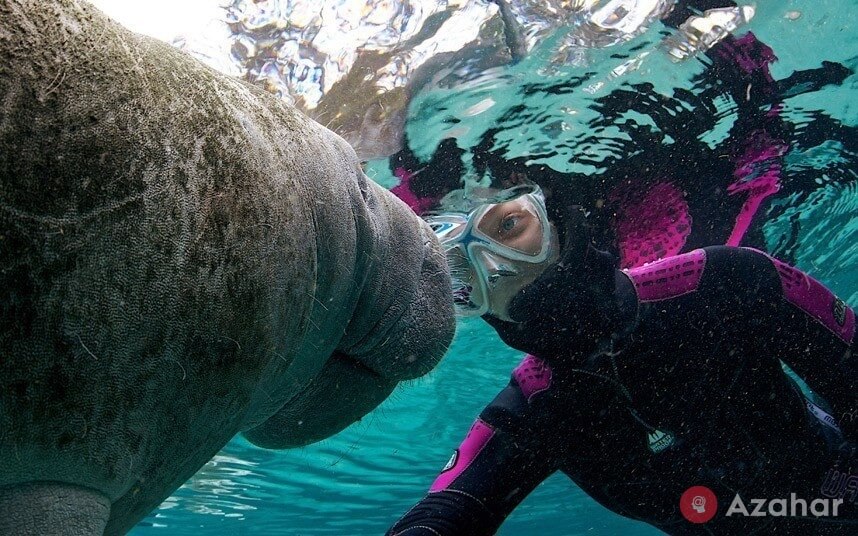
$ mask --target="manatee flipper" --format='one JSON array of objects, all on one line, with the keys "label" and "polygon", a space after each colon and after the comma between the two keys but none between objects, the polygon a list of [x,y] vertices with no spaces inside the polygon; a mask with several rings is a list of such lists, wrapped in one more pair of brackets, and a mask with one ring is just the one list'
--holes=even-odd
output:
[{"label": "manatee flipper", "polygon": [[101,536],[107,524],[110,512],[110,500],[96,491],[76,486],[54,482],[30,482],[0,487],[0,510],[4,515],[0,516],[0,534],[22,536]]}]

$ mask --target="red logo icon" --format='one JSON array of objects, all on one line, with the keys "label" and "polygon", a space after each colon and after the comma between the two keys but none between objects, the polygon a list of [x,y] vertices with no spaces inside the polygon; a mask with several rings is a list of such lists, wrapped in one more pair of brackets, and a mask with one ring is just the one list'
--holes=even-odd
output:
[{"label": "red logo icon", "polygon": [[680,509],[682,514],[689,522],[698,524],[707,522],[713,518],[717,511],[717,499],[714,493],[708,488],[704,486],[693,486],[684,492],[680,499]]}]

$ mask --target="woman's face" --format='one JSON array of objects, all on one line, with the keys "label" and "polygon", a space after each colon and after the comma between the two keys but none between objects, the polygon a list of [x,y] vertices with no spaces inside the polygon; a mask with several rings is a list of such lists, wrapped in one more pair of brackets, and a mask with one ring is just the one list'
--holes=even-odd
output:
[{"label": "woman's face", "polygon": [[[492,206],[481,218],[478,227],[479,231],[496,242],[520,252],[530,255],[538,255],[543,246],[544,231],[542,221],[524,199],[520,198]],[[508,310],[509,305],[514,296],[539,276],[548,265],[556,261],[557,255],[557,237],[552,225],[549,230],[551,234],[551,256],[544,263],[532,263],[502,259],[500,263],[486,262],[490,275],[488,305],[490,314],[502,320],[510,321]],[[514,276],[504,269],[511,265],[514,269]]]}]

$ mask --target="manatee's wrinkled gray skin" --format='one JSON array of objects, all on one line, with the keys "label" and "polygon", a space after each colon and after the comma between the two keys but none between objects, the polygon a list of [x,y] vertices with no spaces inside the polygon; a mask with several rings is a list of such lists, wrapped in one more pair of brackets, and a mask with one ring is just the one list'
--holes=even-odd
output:
[{"label": "manatee's wrinkled gray skin", "polygon": [[265,92],[219,74],[162,43],[127,32],[81,0],[0,0],[0,534],[123,534],[197,470],[237,432],[266,447],[303,445],[337,432],[372,409],[401,381],[427,373],[443,355],[454,327],[446,262],[430,230],[393,196],[366,179],[351,148],[344,141]]}]

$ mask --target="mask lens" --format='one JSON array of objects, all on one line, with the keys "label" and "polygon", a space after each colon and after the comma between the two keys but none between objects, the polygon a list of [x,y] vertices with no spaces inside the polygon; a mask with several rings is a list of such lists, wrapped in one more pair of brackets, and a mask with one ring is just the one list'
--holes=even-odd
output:
[{"label": "mask lens", "polygon": [[544,238],[546,230],[533,201],[530,196],[523,196],[513,200],[493,205],[481,215],[477,228],[482,235],[502,247],[522,254],[535,256],[540,254],[544,246]]},{"label": "mask lens", "polygon": [[516,195],[480,205],[467,213],[453,213],[439,214],[426,219],[445,250],[453,284],[453,299],[459,314],[467,316],[482,315],[489,311],[489,296],[496,289],[500,289],[501,282],[520,275],[525,268],[549,262],[551,250],[551,236],[543,199],[540,191],[507,191],[503,193]]},{"label": "mask lens", "polygon": [[452,242],[459,238],[467,225],[467,218],[456,216],[436,216],[427,220],[431,228],[441,244]]}]

